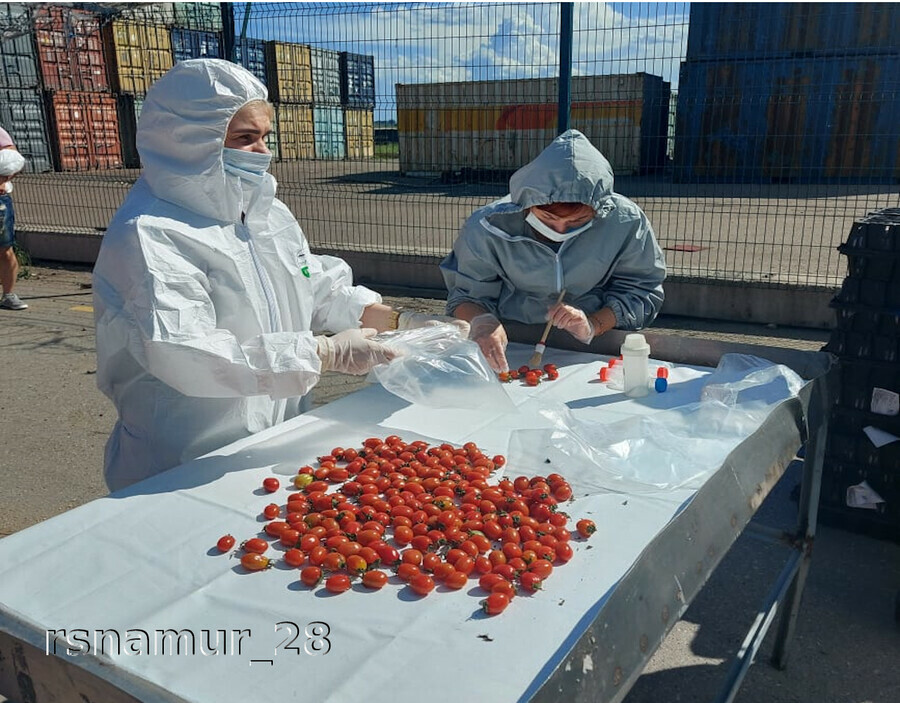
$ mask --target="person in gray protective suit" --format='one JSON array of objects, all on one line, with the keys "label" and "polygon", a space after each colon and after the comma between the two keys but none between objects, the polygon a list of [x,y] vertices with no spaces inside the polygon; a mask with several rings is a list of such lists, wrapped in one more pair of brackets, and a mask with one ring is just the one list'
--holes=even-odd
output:
[{"label": "person in gray protective suit", "polygon": [[451,252],[440,265],[448,292],[447,313],[470,323],[470,339],[476,341],[495,371],[508,371],[506,356],[507,336],[501,320],[530,324],[549,321],[585,344],[613,328],[635,330],[648,326],[658,314],[664,299],[663,286],[666,270],[663,253],[645,214],[632,200],[613,192],[613,171],[607,159],[578,130],[568,130],[555,139],[534,160],[511,175],[509,195],[474,212],[465,222]]}]

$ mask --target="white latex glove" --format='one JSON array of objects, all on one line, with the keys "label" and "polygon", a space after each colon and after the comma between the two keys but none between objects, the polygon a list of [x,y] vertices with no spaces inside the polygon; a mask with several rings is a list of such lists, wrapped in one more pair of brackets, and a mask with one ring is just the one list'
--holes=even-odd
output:
[{"label": "white latex glove", "polygon": [[469,339],[476,342],[493,369],[498,372],[504,372],[509,370],[508,362],[506,358],[505,351],[508,344],[508,339],[505,329],[501,323],[493,314],[485,313],[474,318],[470,321]]},{"label": "white latex glove", "polygon": [[354,375],[364,375],[376,365],[389,362],[397,355],[396,351],[370,339],[377,334],[377,330],[369,328],[347,330],[331,336],[316,336],[317,350],[322,366],[322,372],[333,371]]},{"label": "white latex glove", "polygon": [[442,324],[453,324],[460,332],[461,336],[467,337],[469,333],[470,327],[469,323],[463,320],[448,316],[434,315],[412,311],[404,311],[399,314],[397,326],[397,330],[404,330],[435,326]]},{"label": "white latex glove", "polygon": [[579,341],[586,345],[590,343],[594,336],[594,327],[584,311],[563,303],[558,303],[551,307],[548,313],[548,320],[553,326],[566,331]]}]

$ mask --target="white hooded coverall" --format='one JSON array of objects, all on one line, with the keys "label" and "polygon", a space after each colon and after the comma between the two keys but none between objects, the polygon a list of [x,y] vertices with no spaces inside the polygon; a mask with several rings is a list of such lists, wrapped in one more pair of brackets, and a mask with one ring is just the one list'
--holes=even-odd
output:
[{"label": "white hooded coverall", "polygon": [[275,196],[276,182],[269,173],[257,187],[224,171],[222,156],[227,127],[233,115],[249,101],[267,99],[266,88],[250,72],[225,60],[198,59],[181,62],[154,84],[145,98],[136,140],[144,171],[108,227],[94,271],[93,288],[97,338],[98,386],[115,404],[119,417],[105,448],[105,474],[108,487],[114,491],[299,414],[303,398],[319,379],[321,367],[313,334],[358,328],[364,307],[382,300],[376,292],[352,284],[352,271],[341,258],[314,255],[294,216]]}]

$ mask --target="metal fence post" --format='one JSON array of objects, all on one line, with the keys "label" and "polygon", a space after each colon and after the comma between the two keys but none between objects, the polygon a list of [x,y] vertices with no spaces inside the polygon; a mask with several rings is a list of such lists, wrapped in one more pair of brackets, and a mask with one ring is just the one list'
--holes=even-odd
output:
[{"label": "metal fence post", "polygon": [[572,53],[573,33],[573,11],[574,3],[568,2],[561,2],[560,8],[559,57],[559,87],[558,110],[558,134],[562,133],[569,129],[571,97]]},{"label": "metal fence post", "polygon": [[236,58],[235,53],[235,41],[234,22],[233,5],[229,2],[220,3],[223,29],[223,49],[224,57],[229,61],[234,62]]}]

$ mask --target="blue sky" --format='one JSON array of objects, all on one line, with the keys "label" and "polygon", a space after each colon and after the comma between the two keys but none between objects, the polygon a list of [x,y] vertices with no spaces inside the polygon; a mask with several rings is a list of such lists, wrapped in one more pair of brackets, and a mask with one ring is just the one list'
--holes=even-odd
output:
[{"label": "blue sky", "polygon": [[[374,55],[376,68],[376,119],[388,119],[394,114],[394,84],[545,77],[558,75],[559,3],[421,3],[252,3],[247,36],[308,44],[325,48]],[[660,76],[677,88],[678,70],[685,53],[689,3],[614,3],[585,2],[574,5],[573,73],[578,76],[644,72]],[[245,3],[234,3],[235,25],[239,33],[243,24]]]}]

